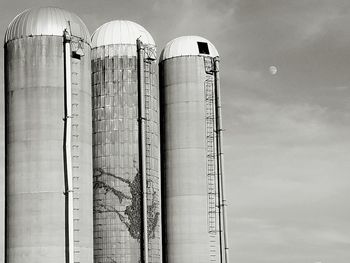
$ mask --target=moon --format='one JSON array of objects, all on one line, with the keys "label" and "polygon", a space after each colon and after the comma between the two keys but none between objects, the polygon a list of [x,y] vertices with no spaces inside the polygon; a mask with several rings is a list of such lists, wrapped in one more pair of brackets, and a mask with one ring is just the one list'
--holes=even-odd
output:
[{"label": "moon", "polygon": [[275,75],[277,74],[277,67],[275,66],[270,66],[269,69],[270,74]]}]

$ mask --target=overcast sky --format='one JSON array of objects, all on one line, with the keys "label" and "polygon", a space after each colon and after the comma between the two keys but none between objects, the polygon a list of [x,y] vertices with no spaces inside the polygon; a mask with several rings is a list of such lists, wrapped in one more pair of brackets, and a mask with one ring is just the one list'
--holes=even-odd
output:
[{"label": "overcast sky", "polygon": [[[223,110],[225,131],[224,138],[226,187],[229,205],[228,218],[231,263],[350,263],[350,93],[350,1],[294,0],[147,0],[143,1],[127,0],[73,0],[61,1],[39,0],[1,0],[0,13],[0,35],[4,36],[6,27],[16,14],[29,7],[51,5],[61,7],[77,13],[87,25],[91,33],[100,25],[113,19],[128,19],[143,25],[153,36],[160,51],[167,41],[179,36],[193,34],[208,38],[217,48],[221,56],[221,71]],[[268,71],[271,65],[277,66],[277,74],[273,75]],[[3,50],[1,50],[0,72],[3,72]]]}]

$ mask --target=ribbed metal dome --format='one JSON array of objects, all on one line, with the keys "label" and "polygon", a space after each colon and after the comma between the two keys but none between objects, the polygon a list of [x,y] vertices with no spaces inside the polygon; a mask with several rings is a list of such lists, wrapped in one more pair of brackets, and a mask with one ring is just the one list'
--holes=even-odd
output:
[{"label": "ribbed metal dome", "polygon": [[[159,61],[162,61],[170,58],[182,56],[206,56],[215,57],[220,55],[217,50],[213,44],[205,38],[198,36],[183,36],[174,39],[167,43],[165,47],[161,53]],[[207,52],[200,52],[199,43],[203,43],[208,48]]]},{"label": "ribbed metal dome", "polygon": [[17,15],[9,25],[6,32],[4,42],[6,43],[9,41],[30,36],[47,35],[63,36],[63,30],[70,28],[72,35],[82,38],[85,42],[90,43],[90,35],[86,26],[80,18],[76,14],[57,7],[42,7],[36,8],[28,9]]},{"label": "ribbed metal dome", "polygon": [[115,21],[108,22],[99,27],[92,35],[92,48],[96,47],[109,45],[114,44],[125,44],[136,45],[136,41],[140,36],[141,41],[145,44],[152,45],[156,45],[152,37],[148,31],[143,27],[135,22],[124,20],[113,20]]}]

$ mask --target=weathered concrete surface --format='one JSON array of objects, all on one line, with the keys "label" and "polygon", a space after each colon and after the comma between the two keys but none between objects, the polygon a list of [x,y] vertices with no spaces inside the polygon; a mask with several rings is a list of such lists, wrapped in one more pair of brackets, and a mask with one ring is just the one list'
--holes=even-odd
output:
[{"label": "weathered concrete surface", "polygon": [[211,240],[208,231],[208,192],[206,168],[207,158],[206,145],[205,102],[204,83],[206,79],[203,57],[195,56],[183,56],[165,60],[160,63],[160,77],[162,136],[162,168],[165,215],[166,262],[173,263],[198,263],[217,262],[218,256],[209,256],[217,251],[217,238]]},{"label": "weathered concrete surface", "polygon": [[[62,37],[50,36],[37,36],[9,41],[6,46],[6,100],[7,104],[6,141],[7,153],[6,151],[7,222],[6,247],[8,263],[64,262],[65,256],[65,209],[63,155],[64,77],[63,42]],[[92,262],[92,208],[91,113],[90,72],[90,59],[88,46],[85,45],[86,54],[76,66],[80,73],[75,75],[73,90],[77,94],[75,100],[73,123],[79,124],[73,128],[78,136],[71,139],[77,147],[73,152],[73,164],[78,166],[73,173],[75,177],[74,196],[79,199],[75,200],[75,211],[79,220],[75,223],[79,239],[75,244],[80,253],[81,262]]]}]

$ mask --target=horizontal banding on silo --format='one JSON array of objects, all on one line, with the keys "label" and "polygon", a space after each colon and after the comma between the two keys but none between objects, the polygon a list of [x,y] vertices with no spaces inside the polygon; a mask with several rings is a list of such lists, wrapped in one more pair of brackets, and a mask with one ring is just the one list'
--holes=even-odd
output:
[{"label": "horizontal banding on silo", "polygon": [[[5,35],[5,90],[6,114],[6,261],[10,263],[26,262],[31,263],[51,262],[53,263],[64,262],[69,251],[73,252],[75,261],[92,263],[92,197],[91,108],[90,35],[85,25],[77,15],[59,8],[49,7],[42,7],[25,10],[10,23]],[[69,150],[72,154],[72,170],[73,190],[68,192],[74,200],[73,206],[68,207],[75,223],[69,224],[69,229],[74,229],[74,240],[69,245],[75,249],[68,250],[68,228],[65,181],[65,161],[63,152],[65,125],[65,105],[73,109],[70,117],[72,134],[71,138],[72,146]],[[65,46],[76,47],[79,41],[79,46],[83,53],[79,58],[71,57]],[[71,82],[72,104],[68,106],[65,96],[68,78]],[[74,38],[64,44],[64,33],[66,29]],[[69,64],[71,70],[69,74],[66,69]]]},{"label": "horizontal banding on silo", "polygon": [[142,63],[143,73],[138,72],[137,39],[141,39],[143,52],[155,55],[155,44],[151,35],[141,26],[131,21],[115,20],[101,26],[92,34],[92,79],[93,101],[93,137],[94,181],[94,226],[95,240],[94,257],[96,262],[103,261],[127,262],[136,263],[141,259],[142,232],[141,228],[142,212],[141,205],[142,201],[141,178],[139,167],[139,126],[138,89],[139,75],[143,75],[144,86],[147,91],[145,98],[146,102],[146,120],[147,153],[146,158],[149,187],[147,191],[148,213],[148,262],[161,262],[160,203],[159,142],[158,92],[156,83],[155,64],[153,58]]},{"label": "horizontal banding on silo", "polygon": [[174,39],[167,44],[161,53],[159,65],[161,103],[162,173],[164,182],[165,222],[167,263],[193,263],[220,262],[219,239],[218,235],[213,229],[218,229],[218,220],[216,220],[217,204],[216,182],[215,137],[215,68],[214,64],[218,59],[218,53],[215,47],[206,39],[196,36],[185,36]]}]

